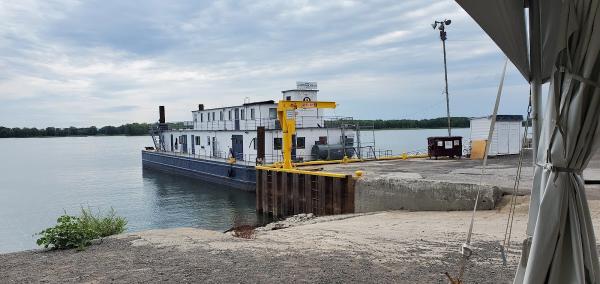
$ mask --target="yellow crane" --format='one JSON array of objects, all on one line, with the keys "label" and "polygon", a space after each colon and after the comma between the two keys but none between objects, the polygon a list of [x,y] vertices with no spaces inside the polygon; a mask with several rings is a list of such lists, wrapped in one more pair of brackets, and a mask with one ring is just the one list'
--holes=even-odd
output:
[{"label": "yellow crane", "polygon": [[278,102],[277,113],[281,126],[283,134],[282,140],[283,166],[284,169],[293,169],[291,154],[292,152],[292,139],[296,132],[296,109],[313,109],[336,108],[336,102],[308,101],[294,101],[282,100]]}]

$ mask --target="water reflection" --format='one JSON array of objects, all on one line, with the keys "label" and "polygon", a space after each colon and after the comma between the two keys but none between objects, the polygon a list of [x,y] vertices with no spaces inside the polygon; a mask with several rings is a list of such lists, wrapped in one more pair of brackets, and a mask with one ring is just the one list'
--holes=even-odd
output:
[{"label": "water reflection", "polygon": [[160,228],[186,226],[217,230],[225,230],[236,224],[261,224],[261,218],[255,213],[255,194],[216,184],[210,183],[187,177],[165,173],[153,169],[143,168],[143,183],[144,191],[148,196],[144,199],[152,204],[147,204],[150,218],[145,227]]}]

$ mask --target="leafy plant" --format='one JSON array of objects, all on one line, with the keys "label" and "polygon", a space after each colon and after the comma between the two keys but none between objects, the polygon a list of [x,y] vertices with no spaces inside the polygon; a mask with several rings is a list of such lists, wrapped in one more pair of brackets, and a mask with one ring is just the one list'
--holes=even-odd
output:
[{"label": "leafy plant", "polygon": [[35,243],[46,248],[61,249],[75,248],[82,250],[91,243],[91,240],[125,232],[127,222],[125,218],[116,215],[115,210],[111,208],[107,215],[103,216],[99,213],[94,215],[91,210],[82,208],[81,213],[79,217],[70,216],[65,214],[61,216],[57,219],[57,225],[46,229],[37,234],[41,236]]},{"label": "leafy plant", "polygon": [[55,249],[61,249],[74,248],[83,249],[88,245],[95,235],[94,231],[82,225],[79,218],[67,215],[62,215],[57,220],[58,225],[46,229],[37,234],[42,236],[36,242],[37,244],[46,248],[51,247]]}]

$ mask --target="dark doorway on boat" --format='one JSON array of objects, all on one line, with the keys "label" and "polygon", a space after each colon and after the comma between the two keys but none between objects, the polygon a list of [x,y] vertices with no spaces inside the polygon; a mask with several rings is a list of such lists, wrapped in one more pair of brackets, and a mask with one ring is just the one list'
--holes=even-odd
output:
[{"label": "dark doorway on boat", "polygon": [[212,137],[212,156],[215,157],[221,157],[221,155],[217,153],[217,150],[216,137]]},{"label": "dark doorway on boat", "polygon": [[180,136],[180,141],[179,141],[181,145],[182,151],[184,153],[188,153],[187,136],[188,135],[184,135]]},{"label": "dark doorway on boat", "polygon": [[239,160],[243,160],[244,156],[243,151],[243,135],[232,135],[232,154],[235,159]]},{"label": "dark doorway on boat", "polygon": [[257,129],[257,135],[256,139],[255,144],[254,144],[256,148],[257,154],[256,160],[257,164],[261,164],[264,163],[265,159],[265,127],[263,126],[258,126]]},{"label": "dark doorway on boat", "polygon": [[197,154],[195,152],[195,135],[191,135],[191,149],[192,155],[193,155]]},{"label": "dark doorway on boat", "polygon": [[240,115],[238,107],[237,109],[236,107],[234,111],[235,127],[234,125],[235,129],[236,130],[240,130]]}]

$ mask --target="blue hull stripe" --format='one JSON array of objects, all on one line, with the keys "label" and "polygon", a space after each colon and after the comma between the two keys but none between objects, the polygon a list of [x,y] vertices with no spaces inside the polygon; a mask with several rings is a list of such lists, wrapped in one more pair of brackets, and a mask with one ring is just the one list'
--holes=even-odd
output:
[{"label": "blue hull stripe", "polygon": [[153,168],[167,172],[180,174],[212,182],[229,186],[240,189],[251,191],[255,191],[256,179],[256,171],[254,166],[232,165],[225,162],[212,161],[157,153],[142,151],[142,158],[143,166]]}]

